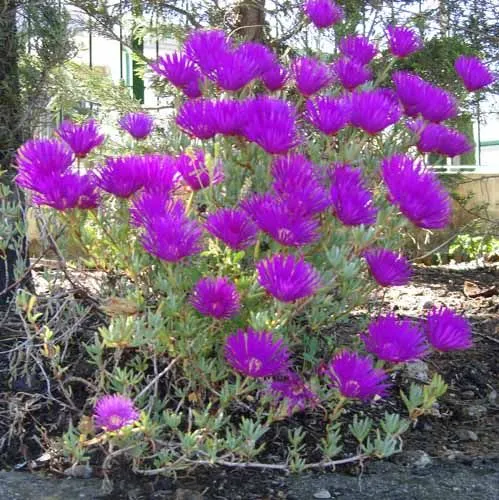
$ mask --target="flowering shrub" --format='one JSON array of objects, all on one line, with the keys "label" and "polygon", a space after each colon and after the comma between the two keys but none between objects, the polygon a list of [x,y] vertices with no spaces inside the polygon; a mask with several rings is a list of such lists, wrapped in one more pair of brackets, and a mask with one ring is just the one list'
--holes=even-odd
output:
[{"label": "flowering shrub", "polygon": [[[196,31],[188,36],[183,52],[162,57],[150,67],[183,94],[175,115],[174,152],[165,155],[147,144],[156,124],[146,113],[130,113],[119,124],[136,141],[126,154],[99,158],[90,152],[106,145],[95,121],[79,125],[64,122],[54,139],[33,139],[22,146],[17,155],[18,184],[32,193],[32,203],[57,210],[79,237],[87,263],[126,276],[121,297],[136,305],[135,313],[116,314],[85,349],[96,371],[94,429],[70,429],[65,439],[66,450],[78,461],[94,443],[108,442],[132,453],[135,469],[150,474],[200,463],[236,464],[258,459],[266,443],[262,438],[274,422],[293,413],[317,409],[327,415],[319,465],[328,464],[342,449],[339,421],[344,407],[357,399],[364,404],[393,396],[394,373],[407,363],[427,357],[433,352],[471,347],[471,332],[467,320],[444,308],[432,310],[425,319],[414,322],[391,315],[374,318],[359,338],[338,342],[329,330],[368,300],[375,288],[403,285],[411,280],[411,265],[398,251],[403,233],[413,226],[429,229],[443,229],[451,219],[451,201],[435,175],[426,169],[419,152],[437,151],[450,157],[472,148],[465,136],[441,123],[458,113],[454,96],[411,73],[399,71],[387,78],[394,58],[404,58],[421,48],[422,42],[412,29],[389,26],[386,70],[377,76],[369,66],[373,58],[381,59],[381,48],[363,36],[353,35],[340,39],[337,61],[300,57],[286,64],[266,47],[254,42],[238,43],[219,31]],[[399,450],[399,436],[409,425],[398,416],[386,414],[372,440],[369,421],[354,419],[349,428],[360,445],[354,458],[389,455]],[[427,387],[414,386],[404,398],[412,419],[428,411],[447,387],[438,374]],[[305,14],[320,29],[340,23],[344,12],[331,1],[306,1]],[[455,68],[469,90],[477,90],[493,79],[478,60],[459,58]],[[310,466],[300,454],[303,438],[301,427],[290,434],[287,464],[278,467],[301,470]],[[292,90],[299,92],[298,101],[291,101]]]}]

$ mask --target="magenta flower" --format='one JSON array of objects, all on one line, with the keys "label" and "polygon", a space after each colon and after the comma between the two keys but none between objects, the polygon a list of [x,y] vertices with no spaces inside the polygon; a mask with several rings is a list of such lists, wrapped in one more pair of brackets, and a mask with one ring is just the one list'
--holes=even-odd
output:
[{"label": "magenta flower", "polygon": [[373,398],[377,395],[384,396],[389,386],[387,382],[389,376],[381,369],[374,368],[373,362],[370,357],[365,357],[353,352],[343,351],[333,357],[327,368],[325,373],[330,380],[333,387],[337,388],[342,397],[352,399],[368,400]]},{"label": "magenta flower", "polygon": [[388,44],[390,52],[395,56],[399,58],[404,58],[422,49],[423,43],[418,33],[414,30],[406,27],[389,25],[387,28]]},{"label": "magenta flower", "polygon": [[396,97],[388,89],[376,89],[360,92],[356,91],[351,94],[351,115],[350,120],[351,124],[363,130],[371,135],[375,135],[389,126],[396,123],[402,115],[402,111]]},{"label": "magenta flower", "polygon": [[218,68],[220,61],[226,54],[232,50],[230,43],[224,32],[220,30],[198,30],[189,35],[185,43],[185,50],[189,58],[196,63],[207,76],[212,76],[214,71]]},{"label": "magenta flower", "polygon": [[442,307],[440,308],[435,308],[427,314],[426,323],[426,331],[429,343],[438,351],[445,352],[455,350],[464,350],[472,347],[472,333],[471,326],[468,320],[449,308]]},{"label": "magenta flower", "polygon": [[214,129],[216,133],[228,136],[243,136],[246,119],[246,101],[238,100],[218,100],[214,102],[213,119]]},{"label": "magenta flower", "polygon": [[412,274],[412,269],[408,260],[400,254],[391,250],[382,248],[364,250],[363,256],[366,260],[370,270],[371,274],[378,284],[385,287],[406,285],[410,281]]},{"label": "magenta flower", "polygon": [[318,28],[328,28],[340,22],[344,19],[344,10],[332,0],[307,0],[304,5],[304,11],[314,25]]},{"label": "magenta flower", "polygon": [[316,128],[326,135],[334,135],[343,128],[348,125],[350,118],[350,112],[351,108],[348,100],[343,98],[337,98],[329,96],[320,96],[307,101],[305,107],[305,118]]},{"label": "magenta flower", "polygon": [[402,155],[395,155],[383,160],[381,167],[383,179],[388,189],[390,202],[397,206],[402,213],[418,227],[429,229],[440,229],[449,224],[451,217],[451,202],[448,194],[441,185],[435,174],[425,170],[423,164],[415,161],[410,157]]},{"label": "magenta flower", "polygon": [[172,53],[158,59],[155,63],[151,64],[151,68],[158,74],[166,79],[176,87],[182,90],[190,98],[194,98],[201,97],[202,93],[201,87],[203,82],[202,76],[193,61],[183,54],[176,53]]},{"label": "magenta flower", "polygon": [[298,374],[288,371],[283,377],[271,382],[269,388],[269,392],[275,399],[277,403],[284,401],[287,406],[289,415],[296,411],[303,411],[307,408],[313,408],[319,403],[319,396],[314,392],[309,387]]},{"label": "magenta flower", "polygon": [[331,83],[333,78],[332,73],[328,65],[312,57],[301,57],[296,59],[292,63],[292,70],[295,80],[297,88],[301,94],[308,97],[316,93]]},{"label": "magenta flower", "polygon": [[257,279],[260,285],[270,294],[278,300],[282,302],[292,302],[313,295],[319,288],[321,284],[320,274],[312,265],[303,260],[292,255],[285,256],[285,255],[278,254],[257,263]]},{"label": "magenta flower", "polygon": [[224,90],[231,91],[237,91],[243,88],[253,80],[258,77],[261,71],[259,60],[255,59],[251,53],[244,51],[238,50],[221,54],[218,64],[214,72],[214,79],[219,87]]},{"label": "magenta flower", "polygon": [[297,154],[293,154],[288,156],[277,157],[272,164],[272,175],[274,179],[272,186],[274,190],[285,203],[291,213],[309,216],[320,213],[330,205],[330,201],[328,193],[324,186],[319,182],[315,166],[302,155]]},{"label": "magenta flower", "polygon": [[150,134],[154,127],[154,120],[148,114],[144,113],[128,113],[122,117],[119,123],[122,129],[126,131],[136,139],[144,139]]},{"label": "magenta flower", "polygon": [[256,243],[258,233],[258,229],[255,224],[244,211],[235,209],[223,208],[218,210],[214,213],[209,215],[206,222],[205,227],[209,232],[222,241],[228,246],[235,250],[242,250]]},{"label": "magenta flower", "polygon": [[461,55],[456,60],[454,66],[457,73],[463,82],[466,89],[470,92],[479,90],[489,85],[495,81],[495,76],[477,57]]},{"label": "magenta flower", "polygon": [[100,133],[97,123],[93,120],[90,120],[81,124],[77,124],[66,119],[55,132],[63,141],[67,143],[77,158],[85,158],[89,152],[103,143],[105,136]]},{"label": "magenta flower", "polygon": [[135,226],[140,227],[147,227],[154,220],[159,219],[166,215],[169,216],[171,215],[173,219],[181,219],[185,213],[185,209],[183,203],[179,200],[172,199],[169,194],[161,191],[145,191],[133,200],[130,210],[130,223]]},{"label": "magenta flower", "polygon": [[148,154],[141,157],[143,184],[144,189],[149,192],[156,192],[172,193],[180,186],[180,174],[177,167],[177,160],[170,156],[163,154]]},{"label": "magenta flower", "polygon": [[275,91],[279,90],[284,87],[289,77],[289,73],[287,69],[279,64],[275,64],[264,72],[261,77],[262,81],[266,88],[270,91]]},{"label": "magenta flower", "polygon": [[221,278],[204,278],[198,281],[193,291],[190,301],[194,308],[203,315],[212,317],[218,319],[230,319],[238,314],[240,307],[240,298],[236,286],[228,279],[223,277]]},{"label": "magenta flower", "polygon": [[210,100],[198,99],[187,101],[181,105],[178,111],[176,119],[176,123],[183,131],[192,136],[201,139],[209,139],[215,136],[217,132],[217,124],[215,120],[216,116],[216,103]]},{"label": "magenta flower", "polygon": [[180,213],[177,204],[170,206],[168,210],[161,216],[151,218],[145,222],[141,243],[147,252],[162,260],[170,262],[177,262],[186,257],[199,253],[202,249],[201,238],[202,240],[202,229],[198,223],[194,220],[189,219],[184,213]]},{"label": "magenta flower", "polygon": [[360,35],[351,35],[340,39],[339,48],[341,54],[357,61],[363,65],[367,64],[374,58],[377,53],[377,49],[375,45],[370,42],[367,37]]},{"label": "magenta flower", "polygon": [[393,313],[386,316],[381,316],[369,324],[368,329],[368,335],[360,335],[365,344],[367,351],[378,357],[379,359],[393,363],[403,363],[420,359],[424,357],[428,352],[428,348],[424,334],[420,327],[415,325],[408,320],[404,320],[398,319]]},{"label": "magenta flower", "polygon": [[100,167],[97,173],[99,187],[105,191],[114,195],[120,198],[128,198],[133,194],[143,187],[144,179],[143,161],[141,156],[134,156],[114,157],[110,157],[105,160],[105,166]]},{"label": "magenta flower", "polygon": [[186,154],[181,155],[177,161],[177,167],[184,180],[190,187],[193,191],[197,191],[212,185],[218,184],[224,180],[224,174],[220,163],[217,163],[214,167],[211,173],[205,159],[205,155],[203,150],[199,149],[194,152],[194,156]]},{"label": "magenta flower", "polygon": [[67,146],[59,141],[54,139],[32,139],[23,144],[17,151],[16,160],[18,171],[16,178],[16,183],[26,189],[37,191],[41,190],[44,180],[48,177],[56,177],[61,175],[69,170],[74,160],[74,156]]},{"label": "magenta flower", "polygon": [[89,174],[82,175],[72,172],[67,172],[60,175],[52,175],[39,180],[36,192],[33,196],[32,200],[35,205],[44,205],[49,206],[57,210],[63,211],[75,208],[84,209],[91,209],[96,208],[99,204],[100,200],[94,176]]},{"label": "magenta flower", "polygon": [[135,407],[133,401],[127,397],[120,395],[106,395],[99,399],[96,404],[94,412],[94,419],[96,427],[102,428],[106,431],[115,431],[120,429],[133,423],[139,419],[139,413]]},{"label": "magenta flower", "polygon": [[431,85],[427,87],[420,110],[422,117],[429,121],[436,123],[455,117],[457,114],[457,101],[453,95],[439,87]]},{"label": "magenta flower", "polygon": [[319,222],[312,218],[303,215],[292,213],[284,202],[268,194],[263,195],[258,194],[240,203],[242,207],[252,218],[260,229],[264,232],[268,234],[276,241],[282,245],[297,247],[304,246],[317,241],[320,239],[319,226]]},{"label": "magenta flower", "polygon": [[286,372],[288,370],[290,362],[290,354],[282,340],[274,340],[271,332],[257,332],[248,327],[247,331],[239,330],[227,338],[225,345],[225,355],[227,362],[231,365],[233,369],[248,377],[257,378],[276,376]]},{"label": "magenta flower", "polygon": [[261,96],[247,101],[246,108],[246,121],[244,133],[247,139],[257,144],[269,154],[284,154],[297,145],[300,141],[296,121],[296,111],[295,107],[286,101],[265,96]]},{"label": "magenta flower", "polygon": [[333,66],[333,72],[343,87],[348,90],[352,90],[368,81],[372,80],[373,74],[369,68],[363,65],[356,60],[346,57],[342,57],[335,62]]},{"label": "magenta flower", "polygon": [[361,170],[352,168],[348,165],[337,165],[331,173],[332,182],[331,187],[331,197],[334,215],[345,225],[352,226],[362,224],[372,224],[376,222],[377,214],[377,208],[374,206],[371,192],[366,189],[363,182]]},{"label": "magenta flower", "polygon": [[273,69],[279,64],[276,56],[269,47],[261,43],[250,41],[246,41],[239,45],[236,51],[240,54],[253,61],[258,65],[257,75],[261,77],[266,72]]}]

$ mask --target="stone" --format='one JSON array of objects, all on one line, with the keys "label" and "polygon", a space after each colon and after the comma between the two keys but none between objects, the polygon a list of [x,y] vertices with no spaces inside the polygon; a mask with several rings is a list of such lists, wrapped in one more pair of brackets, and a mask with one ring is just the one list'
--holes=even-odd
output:
[{"label": "stone", "polygon": [[88,465],[75,465],[64,470],[64,475],[71,477],[87,479],[91,478],[93,474],[93,468]]},{"label": "stone", "polygon": [[466,407],[464,410],[464,414],[468,417],[472,419],[479,419],[483,417],[487,414],[487,409],[485,406],[481,405],[471,405],[473,406]]},{"label": "stone", "polygon": [[423,382],[429,382],[429,368],[427,363],[421,360],[417,360],[417,361],[406,364],[406,373],[409,378]]},{"label": "stone", "polygon": [[459,429],[455,432],[460,441],[478,441],[478,437],[476,433],[470,430],[464,429]]},{"label": "stone", "polygon": [[497,391],[493,389],[488,395],[488,399],[491,404],[495,404],[497,399]]},{"label": "stone", "polygon": [[463,391],[462,396],[463,399],[473,399],[475,395],[474,391],[470,390],[466,390],[468,391]]},{"label": "stone", "polygon": [[332,497],[329,491],[325,489],[320,489],[313,494],[313,497],[316,499],[328,499],[332,498]]},{"label": "stone", "polygon": [[423,304],[422,308],[425,310],[428,310],[433,308],[434,303],[431,301],[425,301]]},{"label": "stone", "polygon": [[432,459],[425,451],[421,450],[414,450],[411,457],[412,465],[418,468],[422,468],[426,467],[432,463]]}]

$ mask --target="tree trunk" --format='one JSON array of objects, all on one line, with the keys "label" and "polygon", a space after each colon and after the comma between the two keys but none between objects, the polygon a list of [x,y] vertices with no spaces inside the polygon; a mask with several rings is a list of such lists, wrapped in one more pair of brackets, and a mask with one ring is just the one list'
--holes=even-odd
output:
[{"label": "tree trunk", "polygon": [[238,18],[238,34],[247,40],[264,42],[265,34],[264,28],[265,22],[265,0],[241,0],[237,6]]}]

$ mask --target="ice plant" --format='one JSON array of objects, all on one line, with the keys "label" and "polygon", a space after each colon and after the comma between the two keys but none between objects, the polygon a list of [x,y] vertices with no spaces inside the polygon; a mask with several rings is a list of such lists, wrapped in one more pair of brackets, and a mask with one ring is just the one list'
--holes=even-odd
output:
[{"label": "ice plant", "polygon": [[344,17],[344,10],[332,0],[307,0],[304,5],[304,11],[312,23],[318,28],[328,28],[342,21]]},{"label": "ice plant", "polygon": [[469,321],[452,310],[444,306],[439,308],[435,308],[428,313],[426,320],[426,332],[428,340],[432,347],[438,351],[444,352],[456,350],[464,350],[472,347],[472,331]]},{"label": "ice plant", "polygon": [[248,377],[257,378],[276,376],[287,372],[290,362],[290,354],[282,340],[275,340],[271,332],[258,332],[248,327],[247,331],[239,330],[228,337],[225,344],[225,356],[227,361],[232,367],[236,371]]},{"label": "ice plant", "polygon": [[449,224],[451,217],[451,202],[448,194],[441,185],[435,174],[425,169],[423,164],[405,155],[395,155],[383,160],[381,167],[382,175],[389,192],[389,198],[392,204],[396,205],[405,216],[418,227],[429,229],[440,229],[445,227]]},{"label": "ice plant", "polygon": [[144,190],[150,192],[163,192],[169,194],[173,193],[180,186],[180,174],[177,167],[177,160],[169,155],[159,154],[148,154],[142,156],[140,160],[142,171],[142,182]]},{"label": "ice plant", "polygon": [[350,121],[352,125],[361,129],[370,135],[374,135],[380,132],[389,126],[395,124],[401,117],[402,111],[396,97],[387,89],[373,89],[375,90],[356,91],[351,94],[350,109],[351,113],[350,117]]},{"label": "ice plant", "polygon": [[257,264],[257,279],[260,285],[270,294],[278,300],[284,302],[292,302],[313,295],[319,288],[321,284],[321,280],[320,275],[316,269],[302,258],[298,258],[292,255],[284,256],[286,255],[278,254],[261,261]]},{"label": "ice plant", "polygon": [[326,135],[334,135],[349,124],[350,116],[350,102],[344,98],[337,98],[329,96],[321,96],[310,99],[306,102],[305,117],[313,126]]},{"label": "ice plant", "polygon": [[286,101],[265,96],[261,96],[247,101],[246,108],[246,121],[244,129],[244,134],[247,139],[257,144],[268,153],[273,154],[284,154],[297,145],[300,141],[296,120],[296,111],[295,107]]},{"label": "ice plant", "polygon": [[210,100],[198,99],[200,100],[190,100],[181,105],[177,113],[176,123],[183,131],[192,136],[201,139],[209,139],[215,136],[217,132],[216,111],[216,103]]},{"label": "ice plant", "polygon": [[312,57],[302,57],[295,59],[292,63],[292,71],[298,91],[303,95],[308,97],[316,93],[331,83],[333,77],[332,72],[328,65]]},{"label": "ice plant", "polygon": [[331,188],[331,198],[334,215],[344,224],[348,226],[352,226],[362,224],[372,224],[376,222],[377,212],[377,208],[374,206],[371,192],[366,189],[363,182],[361,170],[353,168],[348,165],[340,165],[335,167],[331,174],[332,181]]},{"label": "ice plant", "polygon": [[388,46],[391,53],[398,58],[404,58],[422,49],[423,43],[418,33],[413,29],[401,26],[397,26],[389,25],[387,28],[388,42]]},{"label": "ice plant", "polygon": [[373,74],[371,70],[357,61],[346,57],[342,57],[335,62],[333,66],[333,71],[336,77],[343,87],[348,90],[352,90],[361,85],[367,82],[373,78]]},{"label": "ice plant", "polygon": [[372,248],[363,252],[363,256],[366,260],[371,274],[378,284],[384,287],[405,285],[410,281],[412,274],[412,269],[408,260],[400,254],[391,250],[383,248]]},{"label": "ice plant", "polygon": [[205,227],[209,232],[222,241],[228,246],[235,250],[242,250],[256,243],[258,232],[258,228],[255,224],[244,211],[239,209],[222,208],[208,216]]},{"label": "ice plant", "polygon": [[220,61],[226,54],[233,49],[225,33],[220,30],[198,30],[190,34],[186,40],[184,47],[188,57],[195,62],[206,75],[212,77],[214,71],[218,68]]},{"label": "ice plant", "polygon": [[339,49],[341,54],[357,61],[363,65],[367,64],[374,58],[377,53],[377,49],[375,45],[370,42],[367,37],[360,35],[349,35],[349,36],[342,38],[339,43]]},{"label": "ice plant", "polygon": [[134,198],[130,211],[131,218],[130,221],[132,225],[139,227],[146,227],[156,219],[160,219],[166,215],[173,216],[173,220],[182,219],[185,209],[181,200],[172,199],[169,194],[162,191],[144,191],[138,196]]},{"label": "ice plant", "polygon": [[370,400],[376,396],[384,396],[389,386],[387,382],[389,376],[382,369],[378,369],[374,367],[373,361],[370,357],[362,356],[356,353],[347,351],[343,351],[334,356],[328,365],[325,371],[325,375],[330,379],[331,385],[337,389],[342,397],[350,399]]},{"label": "ice plant", "polygon": [[66,119],[59,127],[56,131],[57,136],[67,143],[77,158],[85,158],[91,150],[99,146],[103,143],[105,136],[101,134],[97,123],[93,120],[89,120],[81,124],[74,123]]},{"label": "ice plant", "polygon": [[216,83],[221,89],[229,91],[238,91],[244,87],[261,74],[260,61],[250,52],[235,50],[237,51],[226,52],[221,54],[213,77]]},{"label": "ice plant", "polygon": [[458,74],[467,90],[471,92],[479,90],[489,85],[495,81],[495,76],[477,57],[461,55],[456,60],[454,66],[457,73]]},{"label": "ice plant", "polygon": [[207,277],[198,281],[191,296],[190,301],[193,306],[197,311],[206,316],[210,316],[217,319],[230,319],[238,314],[240,307],[240,298],[236,287],[229,279],[224,277],[218,278],[211,278]]},{"label": "ice plant", "polygon": [[150,65],[154,72],[168,80],[171,84],[180,89],[190,98],[194,98],[201,97],[202,93],[202,87],[203,79],[201,73],[192,60],[183,54],[173,53],[160,58],[154,63]]},{"label": "ice plant", "polygon": [[215,133],[230,136],[242,136],[244,131],[244,126],[246,122],[246,101],[233,99],[221,99],[213,102],[212,121],[214,127]]},{"label": "ice plant", "polygon": [[100,398],[95,405],[94,414],[94,420],[96,427],[104,429],[106,431],[115,431],[132,424],[139,419],[139,413],[131,399],[122,395],[116,394],[114,395],[107,395]]},{"label": "ice plant", "polygon": [[270,384],[269,389],[269,393],[274,397],[276,402],[284,402],[287,407],[289,416],[296,411],[303,411],[308,408],[312,408],[316,406],[319,401],[318,395],[313,391],[310,388],[299,375],[294,372],[290,371],[283,376],[273,380]]},{"label": "ice plant", "polygon": [[122,129],[126,131],[133,137],[138,140],[147,138],[146,137],[150,134],[154,127],[154,121],[151,116],[145,113],[137,113],[129,113],[125,115],[120,119],[119,123]]},{"label": "ice plant", "polygon": [[319,223],[316,219],[297,213],[293,213],[283,201],[266,193],[265,195],[256,195],[241,202],[242,208],[247,211],[260,229],[271,236],[273,239],[282,245],[297,247],[304,246],[317,241],[320,237],[319,230]]},{"label": "ice plant", "polygon": [[215,184],[217,184],[223,181],[224,177],[222,166],[219,162],[210,170],[203,150],[199,149],[192,154],[184,154],[179,157],[177,161],[177,167],[184,180],[194,192]]},{"label": "ice plant", "polygon": [[109,193],[121,198],[128,198],[133,194],[143,187],[144,179],[143,161],[141,156],[132,155],[121,157],[110,157],[105,160],[105,165],[101,166],[97,173],[99,187]]},{"label": "ice plant", "polygon": [[284,87],[289,77],[289,73],[287,69],[279,64],[275,64],[264,72],[261,76],[261,79],[267,90],[272,91],[270,92],[279,90]]},{"label": "ice plant", "polygon": [[427,354],[428,350],[424,333],[420,326],[414,324],[409,320],[398,319],[393,313],[386,316],[380,316],[369,324],[368,329],[368,333],[361,336],[368,352],[372,353],[379,359],[392,363],[403,363],[417,360],[422,358]]}]

